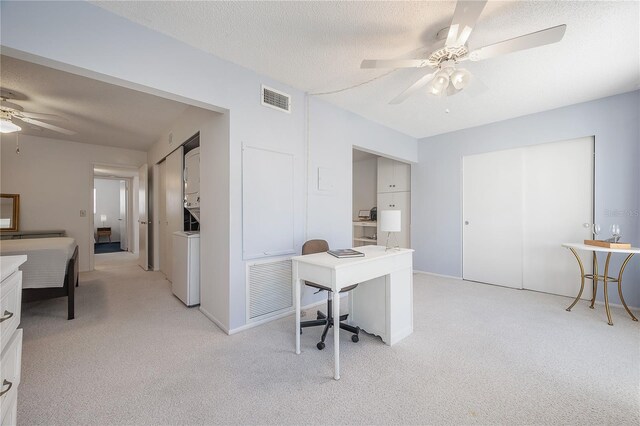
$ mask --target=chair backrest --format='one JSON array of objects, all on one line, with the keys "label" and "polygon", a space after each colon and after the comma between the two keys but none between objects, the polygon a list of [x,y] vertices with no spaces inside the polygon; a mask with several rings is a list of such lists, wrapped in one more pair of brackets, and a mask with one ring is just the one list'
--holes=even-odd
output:
[{"label": "chair backrest", "polygon": [[313,240],[309,240],[304,243],[302,249],[302,255],[317,253],[325,252],[329,250],[329,246],[327,241],[319,239],[315,239]]}]

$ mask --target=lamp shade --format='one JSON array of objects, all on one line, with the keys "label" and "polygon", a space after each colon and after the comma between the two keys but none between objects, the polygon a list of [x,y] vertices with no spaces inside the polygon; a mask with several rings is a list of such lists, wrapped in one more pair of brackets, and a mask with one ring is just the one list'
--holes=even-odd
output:
[{"label": "lamp shade", "polygon": [[381,230],[383,232],[401,232],[401,210],[384,210],[380,212]]},{"label": "lamp shade", "polygon": [[106,222],[107,218],[107,216],[103,214],[100,217],[101,222]]}]

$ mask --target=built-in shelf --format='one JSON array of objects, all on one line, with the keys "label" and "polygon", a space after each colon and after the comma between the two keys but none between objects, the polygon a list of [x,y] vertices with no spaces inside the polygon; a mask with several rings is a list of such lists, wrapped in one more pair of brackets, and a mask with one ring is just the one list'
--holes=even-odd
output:
[{"label": "built-in shelf", "polygon": [[377,222],[375,221],[354,221],[353,224],[354,226],[369,227],[377,227]]},{"label": "built-in shelf", "polygon": [[355,241],[366,242],[370,242],[377,243],[377,240],[372,238],[360,237],[354,237],[353,240]]},{"label": "built-in shelf", "polygon": [[353,224],[354,227],[353,232],[353,246],[356,247],[365,245],[370,244],[377,244],[377,239],[375,238],[377,234],[377,221],[354,221]]}]

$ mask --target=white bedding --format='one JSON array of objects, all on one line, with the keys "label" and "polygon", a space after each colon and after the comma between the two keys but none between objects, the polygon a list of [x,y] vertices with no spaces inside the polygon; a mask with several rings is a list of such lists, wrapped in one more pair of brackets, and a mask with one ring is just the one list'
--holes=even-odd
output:
[{"label": "white bedding", "polygon": [[23,272],[23,288],[34,288],[63,287],[68,260],[71,259],[77,245],[73,238],[61,237],[45,238],[0,240],[0,252],[2,256],[26,254],[28,259],[20,268]]}]

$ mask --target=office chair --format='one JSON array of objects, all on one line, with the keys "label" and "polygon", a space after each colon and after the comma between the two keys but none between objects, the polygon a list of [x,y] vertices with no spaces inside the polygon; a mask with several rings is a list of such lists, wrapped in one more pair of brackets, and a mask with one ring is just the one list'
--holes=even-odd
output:
[{"label": "office chair", "polygon": [[[305,285],[318,289],[318,291],[327,291],[328,296],[327,305],[327,315],[318,310],[316,320],[302,321],[300,327],[300,333],[302,333],[302,328],[307,327],[319,326],[323,325],[324,329],[321,337],[321,341],[316,345],[319,350],[324,349],[326,336],[330,328],[334,326],[334,320],[332,311],[331,288],[323,285],[307,281],[305,281]],[[302,248],[302,255],[325,252],[329,250],[328,241],[315,239],[305,242]],[[339,328],[353,333],[351,338],[354,343],[359,342],[359,327],[355,327],[341,322],[348,318],[348,313],[339,317]],[[358,284],[356,284],[343,288],[340,293],[348,292],[356,288]]]}]

